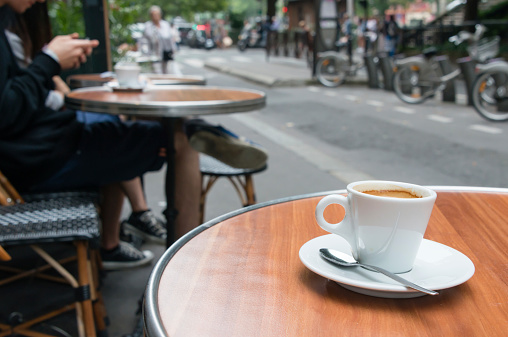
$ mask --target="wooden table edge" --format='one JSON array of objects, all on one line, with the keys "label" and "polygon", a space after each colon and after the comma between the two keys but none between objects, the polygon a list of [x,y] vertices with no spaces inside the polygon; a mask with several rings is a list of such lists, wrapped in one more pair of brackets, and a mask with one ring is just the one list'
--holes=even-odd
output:
[{"label": "wooden table edge", "polygon": [[[145,292],[143,310],[144,327],[148,337],[163,337],[167,336],[163,327],[160,315],[158,313],[158,287],[165,268],[174,255],[187,243],[202,232],[213,226],[226,220],[253,210],[265,207],[297,200],[322,196],[330,194],[347,194],[347,189],[336,190],[312,193],[276,199],[260,203],[233,211],[213,219],[197,227],[182,237],[166,250],[156,264],[150,275]],[[425,186],[437,192],[468,192],[491,193],[508,193],[508,188],[484,187],[458,186]]]},{"label": "wooden table edge", "polygon": [[150,90],[157,91],[167,90],[169,91],[188,90],[229,90],[233,92],[243,92],[257,95],[257,97],[244,100],[221,100],[195,101],[170,101],[148,102],[134,104],[131,102],[120,102],[102,101],[90,99],[76,98],[74,94],[98,91],[102,91],[113,92],[113,88],[105,86],[101,86],[81,88],[73,90],[65,96],[65,101],[67,108],[71,109],[101,113],[112,114],[122,114],[138,116],[149,116],[173,118],[196,115],[224,114],[238,112],[248,112],[263,109],[266,105],[266,94],[262,91],[254,89],[242,89],[230,87],[225,87],[213,86],[207,87],[196,85],[153,85],[146,87]]}]

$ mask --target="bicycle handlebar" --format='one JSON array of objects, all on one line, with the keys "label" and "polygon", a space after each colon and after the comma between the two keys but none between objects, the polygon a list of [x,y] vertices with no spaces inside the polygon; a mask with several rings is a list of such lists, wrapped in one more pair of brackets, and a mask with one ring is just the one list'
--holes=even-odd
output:
[{"label": "bicycle handlebar", "polygon": [[473,34],[467,31],[459,31],[459,33],[449,38],[449,41],[455,44],[456,45],[458,45],[467,40],[467,41],[472,42],[478,42],[482,37],[487,30],[486,26],[485,26],[481,24],[476,24],[475,27],[475,33]]}]

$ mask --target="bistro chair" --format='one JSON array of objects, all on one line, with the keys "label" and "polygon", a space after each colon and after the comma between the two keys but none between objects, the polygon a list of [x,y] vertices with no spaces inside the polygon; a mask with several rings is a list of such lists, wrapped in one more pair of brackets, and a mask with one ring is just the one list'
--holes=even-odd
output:
[{"label": "bistro chair", "polygon": [[[23,321],[21,313],[11,313],[9,324],[0,323],[0,337],[12,335],[37,336],[51,336],[34,330],[32,326],[72,310],[76,312],[78,336],[104,336],[106,332],[105,317],[106,313],[101,294],[98,289],[99,281],[100,258],[97,250],[99,243],[99,220],[96,206],[97,192],[69,192],[29,195],[22,197],[0,171],[0,259],[5,261],[10,259],[9,250],[18,251],[20,246],[30,247],[25,252],[32,250],[45,261],[46,265],[27,270],[19,269],[19,263],[14,256],[11,262],[0,262],[0,270],[5,278],[0,279],[0,289],[10,283],[19,281],[27,277],[35,277],[46,280],[69,284],[72,288],[73,301],[57,309],[52,308],[38,317]],[[73,244],[76,255],[57,260],[47,252],[59,245]],[[77,268],[76,277],[62,265],[76,260]],[[49,298],[58,294],[47,292],[42,288],[39,292]],[[69,291],[68,287],[58,286],[57,291]],[[28,307],[37,307],[37,303],[23,303]],[[30,287],[39,285],[36,283],[30,283]],[[57,273],[48,273],[53,268]],[[1,302],[6,302],[7,298],[3,297]]]},{"label": "bistro chair", "polygon": [[226,178],[230,181],[238,195],[243,206],[249,206],[256,203],[255,191],[253,177],[252,175],[263,171],[267,169],[267,165],[257,169],[240,169],[232,167],[212,157],[201,153],[200,156],[200,170],[202,176],[200,206],[200,221],[202,224],[204,220],[205,206],[207,195],[216,181],[222,177]]}]

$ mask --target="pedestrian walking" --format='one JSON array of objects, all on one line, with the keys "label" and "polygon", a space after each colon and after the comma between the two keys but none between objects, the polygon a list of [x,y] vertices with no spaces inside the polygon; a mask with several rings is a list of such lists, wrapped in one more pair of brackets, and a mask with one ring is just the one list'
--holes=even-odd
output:
[{"label": "pedestrian walking", "polygon": [[144,40],[148,41],[149,53],[160,58],[160,62],[153,62],[154,72],[164,74],[168,72],[168,62],[173,60],[173,55],[177,48],[170,24],[166,21],[162,19],[162,12],[160,6],[152,6],[149,11],[150,15],[150,21],[146,22],[143,37]]},{"label": "pedestrian walking", "polygon": [[385,51],[387,51],[389,56],[394,56],[397,47],[399,35],[400,33],[400,29],[398,25],[395,20],[395,16],[390,14],[389,20],[385,22],[384,26],[385,44]]}]

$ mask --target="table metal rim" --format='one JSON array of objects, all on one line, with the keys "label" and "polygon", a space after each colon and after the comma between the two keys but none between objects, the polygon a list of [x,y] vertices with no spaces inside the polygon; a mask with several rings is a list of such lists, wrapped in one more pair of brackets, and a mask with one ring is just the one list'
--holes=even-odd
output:
[{"label": "table metal rim", "polygon": [[[345,188],[340,190],[319,192],[294,196],[272,200],[239,209],[225,214],[209,221],[189,232],[178,240],[166,250],[155,266],[150,275],[145,292],[145,302],[143,308],[144,327],[148,337],[167,337],[164,329],[160,315],[158,312],[158,286],[165,268],[174,255],[188,242],[202,232],[211,227],[228,219],[256,209],[297,200],[322,196],[333,194],[344,194],[348,192]],[[484,187],[456,186],[425,186],[436,191],[465,192],[504,193],[508,193],[508,188]]]},{"label": "table metal rim", "polygon": [[[140,75],[143,76],[151,80],[160,81],[170,80],[168,81],[175,81],[178,83],[173,83],[169,85],[206,85],[206,79],[204,76],[190,75],[170,75],[171,78],[164,79],[160,74],[152,73],[144,73]],[[97,79],[83,78],[82,79],[76,78],[80,75],[90,75],[88,74],[78,74],[74,75],[70,75],[68,79],[72,87],[79,88],[84,88],[92,86],[98,86],[99,82],[106,84],[116,78],[116,76],[111,76],[105,77],[103,82]],[[155,79],[150,79],[151,76],[156,77],[162,77]],[[180,80],[192,80],[190,81],[182,81]],[[92,75],[100,75],[98,74],[89,74]]]},{"label": "table metal rim", "polygon": [[[155,86],[150,86],[150,90],[208,90],[213,89],[228,90],[258,94],[259,98],[240,101],[222,100],[198,101],[193,101],[181,102],[177,101],[157,102],[148,102],[140,104],[116,102],[101,102],[93,100],[78,99],[67,96],[65,98],[67,107],[71,109],[114,114],[143,115],[149,116],[157,113],[161,117],[179,117],[183,114],[187,115],[196,114],[204,115],[209,114],[220,114],[232,112],[244,112],[258,110],[266,106],[266,94],[261,91],[250,89],[246,90],[226,87],[209,87],[184,85],[180,86],[170,85],[157,85]],[[101,87],[76,88],[73,92],[104,91],[112,91],[111,87]]]}]

